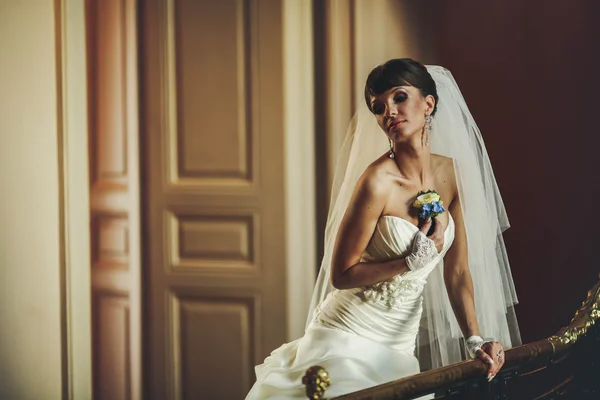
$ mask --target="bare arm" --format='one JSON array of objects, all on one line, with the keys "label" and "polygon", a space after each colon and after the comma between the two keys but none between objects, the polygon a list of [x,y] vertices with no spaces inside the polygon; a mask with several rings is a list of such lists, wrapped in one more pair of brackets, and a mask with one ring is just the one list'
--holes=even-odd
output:
[{"label": "bare arm", "polygon": [[400,273],[409,271],[404,259],[391,260],[383,262],[360,262],[361,257],[371,238],[384,208],[389,192],[385,181],[377,171],[367,170],[360,179],[343,218],[337,235],[332,257],[331,278],[333,286],[338,289],[346,289],[370,285],[390,278]]},{"label": "bare arm", "polygon": [[451,305],[464,336],[467,338],[474,335],[479,336],[479,331],[474,300],[474,291],[472,279],[469,269],[467,241],[462,212],[460,203],[460,199],[457,197],[451,204],[449,210],[455,222],[455,238],[454,242],[446,254],[444,260],[444,278]]},{"label": "bare arm", "polygon": [[[452,308],[465,338],[473,336],[480,336],[474,300],[474,289],[468,263],[468,251],[467,240],[460,200],[457,194],[449,209],[455,223],[455,240],[451,247],[446,254],[444,260],[444,279]],[[503,358],[499,358],[502,352],[502,344],[495,342],[487,342],[477,353],[477,357],[488,364],[488,380],[492,380],[504,363]]]}]

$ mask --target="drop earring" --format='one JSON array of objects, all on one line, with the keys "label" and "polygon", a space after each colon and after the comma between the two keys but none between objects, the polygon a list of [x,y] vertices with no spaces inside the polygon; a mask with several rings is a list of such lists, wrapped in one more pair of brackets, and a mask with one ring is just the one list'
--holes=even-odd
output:
[{"label": "drop earring", "polygon": [[430,115],[426,115],[425,134],[425,145],[428,146],[429,144],[430,130],[431,132],[432,116]]},{"label": "drop earring", "polygon": [[394,154],[393,147],[393,143],[391,139],[389,139],[390,149],[389,153],[389,157],[390,159],[394,159],[395,155]]}]

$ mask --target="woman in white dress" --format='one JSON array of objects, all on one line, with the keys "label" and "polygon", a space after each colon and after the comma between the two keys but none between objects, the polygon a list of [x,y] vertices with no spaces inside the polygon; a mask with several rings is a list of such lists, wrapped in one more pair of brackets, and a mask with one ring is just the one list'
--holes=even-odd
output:
[{"label": "woman in white dress", "polygon": [[[365,89],[365,102],[356,112],[338,162],[326,234],[325,254],[313,297],[313,307],[304,336],[273,351],[263,364],[256,367],[257,381],[245,399],[303,399],[306,395],[301,379],[308,366],[319,365],[326,369],[332,382],[326,397],[332,397],[370,387],[464,359],[466,353],[488,364],[488,379],[492,379],[504,363],[504,349],[521,343],[512,307],[517,301],[501,235],[508,222],[481,136],[450,73],[441,67],[426,67],[411,59],[395,59],[375,68],[368,77]],[[448,210],[432,218],[420,218],[414,204],[417,194],[434,189]]]}]

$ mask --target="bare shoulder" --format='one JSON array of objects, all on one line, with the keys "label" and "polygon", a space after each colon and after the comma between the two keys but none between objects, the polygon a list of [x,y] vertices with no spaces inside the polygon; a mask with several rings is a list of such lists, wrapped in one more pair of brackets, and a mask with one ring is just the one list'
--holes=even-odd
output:
[{"label": "bare shoulder", "polygon": [[452,199],[456,196],[458,192],[455,171],[454,163],[454,159],[449,157],[444,156],[435,154],[432,154],[432,166],[433,172],[436,178],[440,185],[444,187],[448,192],[452,194]]},{"label": "bare shoulder", "polygon": [[438,174],[446,179],[450,180],[455,180],[454,161],[452,158],[436,154],[432,154],[432,164],[434,173]]},{"label": "bare shoulder", "polygon": [[453,166],[453,161],[454,161],[451,157],[447,157],[442,155],[432,153],[431,156],[434,166],[440,166],[444,167]]},{"label": "bare shoulder", "polygon": [[389,186],[393,160],[383,156],[374,161],[368,166],[359,179],[356,185],[357,189],[367,191],[371,194],[377,196],[385,195],[389,192],[390,184]]}]

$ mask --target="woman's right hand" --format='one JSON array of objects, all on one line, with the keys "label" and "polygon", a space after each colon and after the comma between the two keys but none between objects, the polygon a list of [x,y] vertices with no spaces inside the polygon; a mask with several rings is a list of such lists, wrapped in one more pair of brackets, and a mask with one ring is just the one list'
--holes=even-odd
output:
[{"label": "woman's right hand", "polygon": [[443,228],[438,220],[435,226],[434,231],[431,236],[425,236],[430,228],[432,223],[430,218],[418,231],[413,240],[412,252],[405,259],[407,266],[411,271],[415,271],[421,269],[427,265],[437,257],[444,246]]}]

